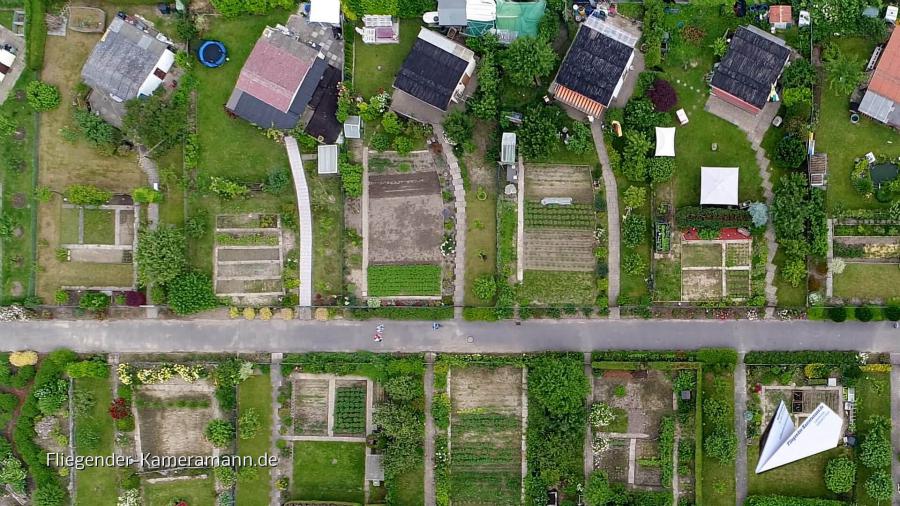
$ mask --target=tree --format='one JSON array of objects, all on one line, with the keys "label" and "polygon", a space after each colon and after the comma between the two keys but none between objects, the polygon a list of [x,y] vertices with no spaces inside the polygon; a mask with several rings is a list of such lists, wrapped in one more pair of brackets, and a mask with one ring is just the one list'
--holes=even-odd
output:
[{"label": "tree", "polygon": [[105,154],[110,155],[114,153],[119,145],[122,141],[122,134],[119,130],[88,110],[83,108],[78,108],[74,110],[73,116],[77,126],[82,134],[92,146]]},{"label": "tree", "polygon": [[893,491],[893,484],[890,473],[884,471],[880,471],[871,475],[865,482],[864,487],[867,494],[873,499],[877,501],[888,501],[891,499]]},{"label": "tree", "polygon": [[397,136],[393,142],[393,146],[397,153],[401,155],[405,155],[410,153],[414,147],[413,142],[409,137],[403,136]]},{"label": "tree", "polygon": [[815,68],[808,59],[797,59],[785,68],[782,78],[782,85],[786,88],[811,88],[817,83],[817,77]]},{"label": "tree", "polygon": [[791,169],[796,169],[805,161],[807,152],[804,142],[798,137],[794,135],[785,135],[779,142],[776,148],[775,160],[781,164],[786,168]]},{"label": "tree", "polygon": [[167,226],[162,226],[154,230],[150,229],[143,229],[139,232],[138,245],[135,255],[135,260],[138,265],[138,278],[143,285],[155,284],[166,285],[174,280],[185,271],[187,266],[186,249],[186,239],[181,229]]},{"label": "tree", "polygon": [[865,78],[865,74],[862,69],[862,62],[854,57],[847,56],[838,52],[837,56],[824,64],[828,75],[829,83],[829,88],[836,93],[842,95],[850,95],[862,83]]},{"label": "tree", "polygon": [[242,412],[238,420],[238,433],[241,440],[249,440],[256,436],[262,426],[260,416],[258,412],[255,408],[248,408]]},{"label": "tree", "polygon": [[519,130],[518,141],[523,156],[527,159],[545,158],[558,150],[558,135],[560,128],[561,112],[558,107],[541,106],[530,107],[526,112],[521,126]]},{"label": "tree", "polygon": [[388,111],[383,115],[381,122],[383,128],[385,132],[392,135],[396,135],[402,132],[403,126],[400,122],[398,115],[392,111]]},{"label": "tree", "polygon": [[874,312],[872,308],[867,306],[855,307],[854,314],[857,320],[863,322],[867,322],[871,321],[874,317]]},{"label": "tree", "polygon": [[217,307],[219,302],[215,295],[210,277],[204,273],[192,271],[180,275],[167,283],[167,297],[169,306],[176,314],[183,315],[192,314]]},{"label": "tree", "polygon": [[646,187],[631,185],[625,191],[623,197],[623,203],[628,211],[644,206],[646,202],[647,191]]},{"label": "tree", "polygon": [[569,130],[568,144],[566,146],[568,150],[578,154],[585,154],[594,149],[593,138],[589,127],[579,121],[572,124]]},{"label": "tree", "polygon": [[519,37],[511,43],[507,50],[503,53],[502,64],[503,69],[510,81],[517,86],[529,87],[540,83],[540,78],[550,75],[554,69],[557,61],[557,56],[548,40],[525,36]]},{"label": "tree", "polygon": [[656,111],[654,104],[647,98],[637,98],[629,101],[624,110],[624,124],[625,128],[639,131],[648,135],[656,126],[660,126],[665,120],[665,114]]},{"label": "tree", "polygon": [[784,266],[781,270],[782,277],[793,287],[798,287],[806,279],[807,273],[806,263],[802,257],[790,257],[785,262]]},{"label": "tree", "polygon": [[215,419],[210,421],[204,432],[206,439],[216,447],[223,448],[228,446],[233,441],[235,433],[233,424],[223,419]]},{"label": "tree", "polygon": [[474,127],[474,123],[471,117],[462,111],[457,110],[450,113],[444,121],[443,126],[445,135],[450,142],[454,144],[461,144],[472,139]]},{"label": "tree", "polygon": [[474,282],[473,291],[480,300],[487,301],[491,300],[496,295],[497,289],[495,278],[489,274],[485,274],[478,277]]},{"label": "tree", "polygon": [[161,152],[182,141],[188,130],[187,116],[188,112],[187,101],[179,98],[179,94],[166,95],[162,93],[156,93],[148,97],[143,97],[130,100],[125,103],[125,114],[122,120],[122,126],[127,135],[150,148],[155,148]]},{"label": "tree", "polygon": [[590,388],[588,381],[583,372],[583,366],[579,365],[577,361],[554,357],[548,357],[531,364],[529,368],[529,395],[533,395],[538,408],[554,414],[560,418],[576,416],[583,420],[585,409],[583,400]]},{"label": "tree", "polygon": [[676,92],[669,82],[665,80],[657,78],[648,91],[648,95],[656,110],[660,112],[667,112],[674,108],[678,100]]},{"label": "tree", "polygon": [[656,183],[663,183],[671,179],[675,169],[675,162],[674,158],[668,157],[652,157],[647,160],[647,165],[651,182]]},{"label": "tree", "polygon": [[630,130],[625,132],[626,145],[624,151],[624,159],[621,165],[625,176],[632,182],[646,182],[648,177],[648,161],[647,154],[652,147],[652,143],[644,133],[638,131]]},{"label": "tree", "polygon": [[82,295],[79,300],[79,307],[84,310],[98,313],[107,309],[110,304],[110,297],[104,293],[98,292],[87,292]]},{"label": "tree", "polygon": [[871,469],[877,469],[891,466],[892,454],[891,442],[887,431],[881,424],[880,417],[872,416],[868,421],[871,428],[864,436],[860,448],[859,460],[865,466]]},{"label": "tree", "polygon": [[97,206],[102,205],[109,201],[112,197],[112,192],[104,190],[92,185],[84,184],[74,184],[67,187],[64,193],[66,200],[70,203],[76,205],[82,205]]},{"label": "tree", "polygon": [[584,497],[585,501],[588,506],[606,506],[615,495],[611,488],[606,474],[600,470],[596,470],[591,473],[584,491]]},{"label": "tree", "polygon": [[857,468],[856,463],[846,457],[839,457],[828,462],[825,469],[825,483],[827,488],[831,491],[838,494],[848,492],[853,489],[856,479],[856,474]]},{"label": "tree", "polygon": [[40,112],[52,110],[58,107],[61,100],[61,96],[57,87],[51,84],[36,80],[30,82],[26,87],[26,95],[29,105],[36,111]]},{"label": "tree", "polygon": [[783,94],[783,101],[785,105],[790,108],[799,105],[809,105],[812,101],[812,92],[810,88],[791,87],[793,88],[785,88]]}]

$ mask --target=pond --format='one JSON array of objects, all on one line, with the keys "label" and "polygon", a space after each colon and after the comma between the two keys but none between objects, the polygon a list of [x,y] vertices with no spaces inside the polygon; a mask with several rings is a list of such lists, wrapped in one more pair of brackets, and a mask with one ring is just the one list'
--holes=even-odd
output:
[{"label": "pond", "polygon": [[889,182],[897,178],[900,168],[897,164],[889,163],[880,163],[882,164],[873,165],[870,170],[872,181],[876,187],[884,183]]}]

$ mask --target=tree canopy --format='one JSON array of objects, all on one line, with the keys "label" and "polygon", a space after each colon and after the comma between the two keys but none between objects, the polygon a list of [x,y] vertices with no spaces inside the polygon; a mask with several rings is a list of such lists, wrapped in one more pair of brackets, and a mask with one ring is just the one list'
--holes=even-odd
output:
[{"label": "tree canopy", "polygon": [[185,271],[187,265],[186,250],[186,239],[181,229],[170,227],[160,227],[155,230],[145,229],[140,231],[135,260],[138,264],[138,278],[142,284],[159,284],[164,285],[172,281]]},{"label": "tree canopy", "polygon": [[502,65],[505,74],[513,84],[520,86],[531,86],[540,82],[540,78],[550,75],[554,69],[557,61],[557,56],[548,40],[530,37],[518,37],[503,54]]}]

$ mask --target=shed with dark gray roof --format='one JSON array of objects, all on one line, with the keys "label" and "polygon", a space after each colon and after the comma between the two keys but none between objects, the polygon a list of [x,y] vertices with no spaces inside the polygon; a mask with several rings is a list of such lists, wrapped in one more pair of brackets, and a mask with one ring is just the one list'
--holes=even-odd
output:
[{"label": "shed with dark gray roof", "polygon": [[782,40],[754,26],[738,27],[732,38],[728,51],[716,69],[711,82],[712,93],[729,103],[754,114],[760,111],[766,104],[771,94],[773,85],[777,82],[790,56],[790,50]]},{"label": "shed with dark gray roof", "polygon": [[422,28],[411,50],[396,77],[394,87],[421,101],[446,112],[455,93],[468,75],[474,70],[475,62],[472,51],[432,31]]}]

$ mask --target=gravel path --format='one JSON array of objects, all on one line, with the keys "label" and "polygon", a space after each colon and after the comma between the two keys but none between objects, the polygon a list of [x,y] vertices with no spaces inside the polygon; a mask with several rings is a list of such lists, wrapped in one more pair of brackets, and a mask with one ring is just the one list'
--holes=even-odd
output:
[{"label": "gravel path", "polygon": [[748,493],[747,472],[747,446],[745,413],[747,401],[747,388],[746,367],[744,363],[744,353],[739,353],[738,362],[734,376],[735,400],[734,421],[736,434],[738,443],[735,467],[736,479],[736,502],[737,506],[743,505]]},{"label": "gravel path", "polygon": [[611,168],[605,144],[600,121],[594,121],[591,125],[596,150],[601,164],[607,205],[608,223],[608,296],[611,319],[618,319],[619,314],[618,307],[618,299],[620,283],[620,224],[617,187],[616,180]]}]

